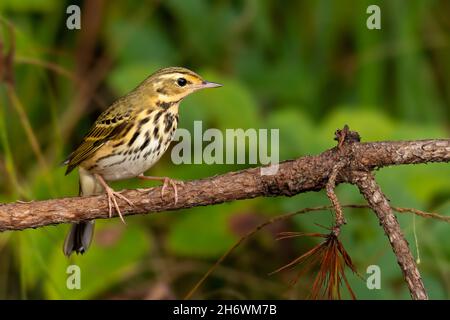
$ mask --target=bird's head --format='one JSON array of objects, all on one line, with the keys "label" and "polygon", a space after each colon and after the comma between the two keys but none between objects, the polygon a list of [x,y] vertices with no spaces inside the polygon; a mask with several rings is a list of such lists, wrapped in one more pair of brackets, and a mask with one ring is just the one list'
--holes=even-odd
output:
[{"label": "bird's head", "polygon": [[170,67],[158,70],[145,80],[141,86],[144,90],[148,90],[155,94],[158,101],[173,102],[180,101],[190,94],[200,89],[220,87],[221,84],[206,81],[196,73],[188,69],[180,67]]}]

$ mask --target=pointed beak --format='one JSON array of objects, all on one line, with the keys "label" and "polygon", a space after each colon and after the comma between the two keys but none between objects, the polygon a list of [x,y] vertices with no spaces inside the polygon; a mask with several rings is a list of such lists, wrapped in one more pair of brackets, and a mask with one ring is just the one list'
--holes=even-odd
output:
[{"label": "pointed beak", "polygon": [[203,81],[201,85],[201,88],[213,88],[220,87],[223,85],[221,84],[212,82],[204,81]]}]

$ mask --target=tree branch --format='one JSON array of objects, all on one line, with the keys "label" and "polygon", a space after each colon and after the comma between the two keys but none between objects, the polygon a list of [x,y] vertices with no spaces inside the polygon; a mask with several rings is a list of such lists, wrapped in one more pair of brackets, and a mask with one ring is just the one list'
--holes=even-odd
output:
[{"label": "tree branch", "polygon": [[[308,156],[280,163],[278,170],[274,175],[260,175],[261,167],[253,168],[198,180],[188,181],[178,188],[178,203],[174,204],[172,190],[167,189],[164,200],[160,196],[161,187],[135,190],[126,190],[122,193],[135,204],[135,208],[121,201],[122,214],[129,215],[180,209],[217,204],[231,201],[258,197],[289,196],[310,191],[318,191],[325,188],[334,167],[344,156],[349,159],[336,178],[335,185],[346,182],[352,183],[352,173],[356,171],[369,171],[373,169],[391,165],[450,161],[450,139],[428,140],[393,142],[353,143],[344,144],[340,150],[336,147],[328,150],[317,156]],[[93,219],[108,218],[108,208],[105,196],[94,196],[92,197],[75,197],[23,203],[13,203],[0,205],[0,231],[34,228],[55,224],[76,222]]]},{"label": "tree branch", "polygon": [[347,223],[346,222],[342,208],[342,207],[335,192],[336,182],[337,177],[341,169],[345,166],[345,162],[341,161],[336,164],[333,168],[328,178],[328,181],[326,185],[326,190],[327,196],[331,202],[335,212],[336,220],[335,226],[333,227],[333,231],[337,237],[339,235],[341,226]]},{"label": "tree branch", "polygon": [[[443,139],[410,141],[359,143],[359,134],[349,131],[347,127],[337,131],[338,146],[315,156],[308,156],[280,163],[277,171],[272,175],[261,175],[261,167],[248,169],[194,181],[189,181],[178,187],[178,201],[175,205],[173,190],[167,190],[165,198],[161,199],[161,187],[122,191],[124,195],[136,205],[130,206],[124,202],[120,203],[123,215],[131,215],[211,205],[237,200],[259,197],[292,196],[301,193],[326,189],[334,205],[339,204],[334,196],[334,187],[341,183],[356,184],[379,218],[389,239],[414,299],[427,299],[417,268],[396,220],[386,199],[370,172],[376,168],[395,165],[450,161],[450,139]],[[0,231],[19,230],[63,223],[69,223],[102,218],[108,218],[108,208],[105,196],[77,197],[22,203],[13,203],[0,205]],[[342,212],[337,212],[339,218]],[[344,222],[342,216],[340,222]]]},{"label": "tree branch", "polygon": [[358,187],[360,191],[370,206],[376,214],[387,236],[392,247],[409,288],[412,298],[416,300],[421,300],[428,299],[420,274],[410,249],[407,241],[403,235],[400,226],[386,197],[381,190],[380,186],[376,182],[372,174],[367,172],[355,172],[353,181]]}]

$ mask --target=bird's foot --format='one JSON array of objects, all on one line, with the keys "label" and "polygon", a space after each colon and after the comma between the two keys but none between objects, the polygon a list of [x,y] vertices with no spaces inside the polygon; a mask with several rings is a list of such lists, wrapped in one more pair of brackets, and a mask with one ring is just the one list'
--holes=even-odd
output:
[{"label": "bird's foot", "polygon": [[117,198],[124,200],[127,203],[131,206],[135,206],[134,205],[129,199],[124,196],[119,192],[114,191],[104,180],[101,176],[97,175],[96,175],[98,180],[102,185],[104,188],[107,196],[109,213],[109,218],[113,217],[112,216],[112,213],[113,205],[121,220],[124,224],[126,224],[121,212],[120,208],[117,202]]},{"label": "bird's foot", "polygon": [[120,218],[125,225],[125,221],[123,217],[119,206],[116,198],[119,198],[123,200],[131,206],[135,206],[134,205],[129,199],[124,196],[119,192],[114,191],[113,189],[109,187],[110,188],[106,189],[108,200],[109,216],[111,219],[112,215],[112,205],[114,205],[114,207]]},{"label": "bird's foot", "polygon": [[163,185],[161,191],[161,197],[163,200],[166,189],[170,186],[169,185],[173,188],[174,192],[175,205],[178,201],[178,192],[177,185],[183,185],[184,183],[183,181],[172,179],[168,177],[157,177],[141,175],[137,177],[140,179],[147,180],[159,181],[163,182]]}]

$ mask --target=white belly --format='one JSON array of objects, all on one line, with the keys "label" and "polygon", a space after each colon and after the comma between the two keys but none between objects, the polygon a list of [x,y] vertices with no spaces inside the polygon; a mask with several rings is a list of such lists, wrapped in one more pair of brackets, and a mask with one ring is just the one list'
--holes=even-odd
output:
[{"label": "white belly", "polygon": [[[178,116],[170,110],[164,111],[158,110],[149,115],[145,113],[139,118],[131,136],[128,139],[129,143],[116,148],[109,148],[113,152],[109,155],[101,157],[92,169],[92,172],[99,174],[107,181],[111,181],[131,178],[136,177],[142,174],[154,165],[162,156],[169,146],[173,138],[178,122]],[[110,144],[115,142],[106,142]]]},{"label": "white belly", "polygon": [[170,144],[172,138],[170,135],[167,140],[161,143],[156,139],[151,139],[145,148],[141,148],[145,142],[145,136],[137,138],[130,149],[137,152],[124,152],[113,155],[110,157],[103,159],[98,162],[96,172],[100,174],[106,181],[112,181],[133,178],[142,174],[153,166],[162,156]]}]

